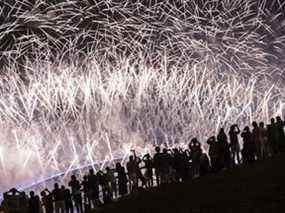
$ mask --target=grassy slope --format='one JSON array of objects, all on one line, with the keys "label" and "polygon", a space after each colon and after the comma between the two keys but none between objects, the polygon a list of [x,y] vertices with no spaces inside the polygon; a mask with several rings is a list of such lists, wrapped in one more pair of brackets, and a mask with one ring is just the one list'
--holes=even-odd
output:
[{"label": "grassy slope", "polygon": [[172,213],[176,212],[180,213],[189,212],[203,212],[208,213],[213,212],[239,212],[243,213],[280,212],[285,212],[285,172],[284,167],[285,159],[285,155],[265,162],[259,162],[245,168],[241,168],[234,170],[224,172],[214,176],[210,176],[182,184],[171,185],[159,190],[155,189],[148,192],[143,192],[135,196],[130,197],[117,203],[107,206],[103,209],[93,212],[107,213],[112,212],[129,212],[134,213],[155,212]]}]

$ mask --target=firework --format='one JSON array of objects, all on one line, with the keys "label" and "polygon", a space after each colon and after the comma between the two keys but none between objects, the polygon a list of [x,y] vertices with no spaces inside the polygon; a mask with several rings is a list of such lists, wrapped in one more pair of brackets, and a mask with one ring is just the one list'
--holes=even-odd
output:
[{"label": "firework", "polygon": [[46,182],[48,178],[61,175],[63,182],[72,171],[90,166],[97,168],[112,163],[119,158],[123,163],[132,148],[141,153],[150,152],[155,145],[174,146],[185,146],[191,137],[197,136],[201,142],[205,142],[207,138],[217,133],[218,129],[235,122],[243,126],[254,120],[268,121],[271,116],[280,115],[284,112],[284,76],[282,67],[285,41],[283,19],[282,14],[284,7],[276,1],[232,1],[228,0],[214,1],[208,0],[198,1],[29,1],[6,0],[0,3],[1,11],[0,53],[2,64],[2,73],[0,93],[1,138],[0,143],[0,192],[14,186],[25,186],[33,183]]}]

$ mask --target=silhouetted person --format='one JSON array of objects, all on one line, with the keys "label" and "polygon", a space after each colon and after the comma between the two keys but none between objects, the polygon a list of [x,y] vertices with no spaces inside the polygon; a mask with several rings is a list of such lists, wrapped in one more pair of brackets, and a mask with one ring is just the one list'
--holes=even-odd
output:
[{"label": "silhouetted person", "polygon": [[110,189],[112,197],[112,198],[116,198],[118,197],[117,188],[117,183],[115,175],[115,169],[111,169],[110,167],[106,167],[106,176]]},{"label": "silhouetted person", "polygon": [[238,139],[238,135],[240,134],[240,130],[238,126],[236,125],[232,125],[230,128],[229,134],[230,138],[230,146],[232,154],[232,164],[235,165],[235,160],[237,159],[238,164],[242,163],[241,162],[240,157],[240,147]]},{"label": "silhouetted person", "polygon": [[74,202],[75,206],[77,210],[77,213],[82,213],[83,211],[82,201],[81,190],[81,185],[79,181],[77,179],[75,175],[73,175],[71,176],[71,180],[68,184],[69,187],[71,187],[71,192]]},{"label": "silhouetted person", "polygon": [[45,212],[48,213],[53,213],[54,208],[53,207],[53,197],[51,192],[47,189],[46,189],[42,191],[41,194],[42,203],[45,209]]},{"label": "silhouetted person", "polygon": [[170,183],[172,179],[171,173],[172,165],[172,161],[173,163],[171,155],[169,154],[167,149],[165,147],[161,155],[161,183],[163,184]]},{"label": "silhouetted person", "polygon": [[261,158],[263,159],[268,157],[269,155],[268,138],[268,133],[266,128],[265,127],[264,122],[260,122],[259,124],[260,134],[260,146]]},{"label": "silhouetted person", "polygon": [[252,124],[253,128],[252,132],[252,136],[255,147],[255,153],[256,157],[258,160],[262,159],[261,150],[261,132],[259,127],[257,123],[257,122],[254,121]]},{"label": "silhouetted person", "polygon": [[231,160],[230,147],[228,143],[227,136],[225,133],[223,128],[221,128],[219,133],[217,137],[217,140],[220,148],[219,149],[220,155],[219,153],[220,159],[220,164],[222,168],[230,168],[231,166]]},{"label": "silhouetted person", "polygon": [[160,186],[162,175],[162,153],[160,151],[160,147],[156,147],[155,149],[156,153],[154,155],[153,159],[153,163],[155,171],[156,180],[157,186]]},{"label": "silhouetted person", "polygon": [[280,118],[282,117],[278,116],[276,118],[276,124],[277,138],[278,148],[280,152],[284,152],[285,150],[285,132],[284,134],[285,122]]},{"label": "silhouetted person", "polygon": [[122,196],[126,195],[128,192],[127,187],[127,183],[128,181],[127,176],[125,170],[125,168],[120,165],[122,164],[118,163],[116,165],[116,171],[118,175],[117,178],[118,178],[119,194]]},{"label": "silhouetted person", "polygon": [[90,205],[90,184],[88,180],[88,176],[86,174],[85,176],[84,174],[83,179],[81,183],[83,194],[83,198],[84,208],[87,209],[91,208]]},{"label": "silhouetted person", "polygon": [[221,159],[220,154],[220,149],[219,145],[216,140],[216,138],[217,137],[213,136],[209,138],[207,142],[209,146],[209,153],[211,164],[212,172],[216,173],[217,172],[221,169],[220,160]]},{"label": "silhouetted person", "polygon": [[147,187],[153,187],[153,161],[150,155],[151,154],[147,154],[145,155],[144,155],[142,159],[145,165],[146,170],[145,175],[146,179],[146,183]]},{"label": "silhouetted person", "polygon": [[101,203],[99,199],[99,181],[97,177],[94,173],[94,170],[90,168],[88,178],[90,194],[89,194],[91,202],[94,209],[97,206],[101,205]]},{"label": "silhouetted person", "polygon": [[202,151],[200,142],[196,139],[198,138],[193,138],[190,143],[189,146],[190,154],[190,158],[192,162],[191,165],[192,165],[193,177],[199,177],[200,175],[200,167]]},{"label": "silhouetted person", "polygon": [[23,213],[27,213],[28,211],[28,199],[29,199],[25,192],[20,192],[20,197],[19,195],[20,201],[19,199],[20,203],[21,211]]},{"label": "silhouetted person", "polygon": [[[21,193],[17,189],[13,188],[7,192],[3,193],[3,197],[4,199],[2,205],[5,211],[10,212],[20,212],[22,206],[20,205]],[[26,207],[28,207],[28,203],[26,203]]]},{"label": "silhouetted person", "polygon": [[271,147],[272,153],[273,154],[277,154],[279,152],[278,147],[278,139],[277,124],[275,123],[275,119],[273,118],[271,118],[271,123],[269,124],[267,130],[268,128],[268,138],[269,146]]},{"label": "silhouetted person", "polygon": [[132,192],[136,192],[138,189],[138,181],[137,170],[139,169],[137,163],[134,158],[134,156],[131,156],[130,155],[129,160],[127,163],[127,170],[130,182],[130,191]]},{"label": "silhouetted person", "polygon": [[252,133],[250,132],[250,128],[247,126],[246,126],[241,134],[241,136],[243,139],[243,150],[242,148],[243,163],[247,164],[253,162],[254,160],[254,156],[255,148],[253,140]]},{"label": "silhouetted person", "polygon": [[184,175],[185,169],[185,161],[183,153],[180,153],[178,149],[176,148],[174,148],[173,151],[173,167],[175,171],[175,177],[174,177],[176,182],[184,181],[185,179],[185,173]]},{"label": "silhouetted person", "polygon": [[40,210],[40,200],[38,195],[35,195],[34,191],[31,191],[30,194],[29,203],[29,207],[28,209],[29,213],[38,213],[42,212]]},{"label": "silhouetted person", "polygon": [[72,196],[70,190],[65,188],[65,186],[61,186],[61,190],[63,191],[64,196],[65,208],[65,212],[68,213],[73,213],[74,211],[72,199]]},{"label": "silhouetted person", "polygon": [[111,197],[112,199],[111,192],[108,181],[107,180],[106,174],[104,173],[102,172],[104,171],[99,170],[97,174],[97,176],[99,180],[100,185],[101,185],[103,197],[103,202],[106,204],[111,202]]},{"label": "silhouetted person", "polygon": [[187,150],[183,151],[180,147],[179,152],[181,159],[181,163],[184,164],[180,166],[182,166],[181,169],[181,175],[180,173],[182,180],[183,181],[187,180],[187,179],[189,175],[189,158],[187,154]]},{"label": "silhouetted person", "polygon": [[202,153],[200,163],[200,176],[204,176],[208,174],[210,171],[210,161],[206,153]]},{"label": "silhouetted person", "polygon": [[141,182],[142,187],[145,187],[146,183],[146,181],[142,173],[142,171],[140,167],[140,165],[142,161],[139,157],[138,158],[134,149],[133,152],[134,158],[137,164],[137,171],[136,169],[138,180],[142,181]]},{"label": "silhouetted person", "polygon": [[54,185],[54,190],[52,192],[54,203],[54,205],[55,213],[64,213],[65,211],[64,193],[59,187],[59,186],[56,182]]}]

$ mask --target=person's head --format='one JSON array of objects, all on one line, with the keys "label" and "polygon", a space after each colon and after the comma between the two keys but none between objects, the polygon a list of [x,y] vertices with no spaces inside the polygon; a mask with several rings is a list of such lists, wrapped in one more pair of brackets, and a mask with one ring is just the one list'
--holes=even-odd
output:
[{"label": "person's head", "polygon": [[41,197],[45,197],[46,196],[46,192],[44,191],[43,191],[40,193]]},{"label": "person's head", "polygon": [[167,149],[165,148],[163,148],[163,153],[167,154],[165,153],[167,153]]},{"label": "person's head", "polygon": [[94,170],[92,169],[90,169],[89,172],[90,175],[93,175],[94,174]]},{"label": "person's head", "polygon": [[282,120],[280,116],[278,116],[277,115],[276,120],[278,123],[282,122]]},{"label": "person's head", "polygon": [[34,191],[30,191],[30,197],[34,197],[35,195]]},{"label": "person's head", "polygon": [[271,124],[274,124],[275,122],[275,118],[271,118]]},{"label": "person's head", "polygon": [[20,192],[20,196],[23,198],[26,198],[26,194],[23,190],[23,192]]},{"label": "person's head", "polygon": [[230,131],[234,131],[236,126],[237,125],[231,125],[230,130]]},{"label": "person's head", "polygon": [[215,142],[215,136],[213,136],[209,138],[207,142],[209,145]]},{"label": "person's head", "polygon": [[54,186],[55,189],[59,189],[59,187],[58,183],[55,183]]},{"label": "person's head", "polygon": [[259,125],[261,128],[264,128],[264,122],[260,122]]},{"label": "person's head", "polygon": [[17,191],[15,188],[13,188],[9,191],[13,194],[11,195],[16,195]]},{"label": "person's head", "polygon": [[155,150],[158,154],[160,151],[160,147],[158,145],[156,148],[155,146]]},{"label": "person's head", "polygon": [[71,180],[74,180],[72,181],[76,180],[76,176],[74,175],[72,175],[71,178]]},{"label": "person's head", "polygon": [[84,175],[83,178],[83,180],[86,180],[84,181],[88,180],[88,176],[86,175]]},{"label": "person's head", "polygon": [[259,127],[258,126],[257,122],[253,121],[252,124],[253,127],[255,128]]},{"label": "person's head", "polygon": [[61,190],[65,190],[65,186],[63,185],[61,185]]},{"label": "person's head", "polygon": [[192,137],[191,143],[192,145],[196,145],[198,143],[198,139],[194,137],[193,139]]},{"label": "person's head", "polygon": [[147,153],[146,155],[145,153],[145,157],[148,161],[150,158],[150,154]]},{"label": "person's head", "polygon": [[135,158],[131,155],[130,157],[129,155],[129,161],[133,161],[134,159]]},{"label": "person's head", "polygon": [[120,168],[121,166],[120,162],[116,163],[116,169]]},{"label": "person's head", "polygon": [[247,125],[244,129],[244,132],[249,132],[250,130],[250,129]]},{"label": "person's head", "polygon": [[110,167],[107,166],[106,169],[106,171],[110,171]]}]

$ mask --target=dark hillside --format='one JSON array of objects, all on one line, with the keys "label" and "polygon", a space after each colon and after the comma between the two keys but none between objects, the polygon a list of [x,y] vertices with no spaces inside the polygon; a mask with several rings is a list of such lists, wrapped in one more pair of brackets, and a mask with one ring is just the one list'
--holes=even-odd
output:
[{"label": "dark hillside", "polygon": [[207,213],[214,212],[249,213],[260,212],[285,212],[285,169],[284,171],[285,155],[270,160],[256,163],[245,168],[241,168],[206,177],[182,184],[171,185],[161,189],[147,192],[143,192],[135,196],[130,197],[117,203],[113,204],[95,212],[107,213],[116,212],[134,213],[155,212],[171,213],[176,212],[182,213],[187,212],[203,212]]}]

